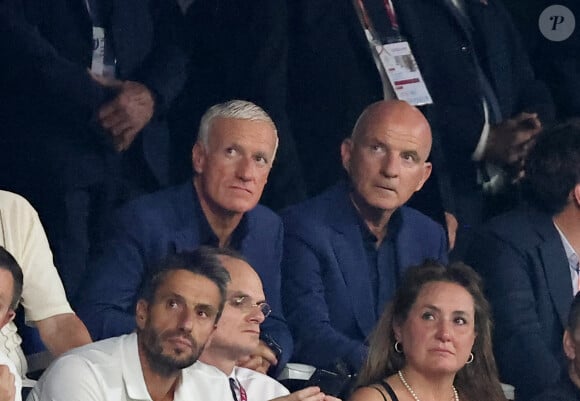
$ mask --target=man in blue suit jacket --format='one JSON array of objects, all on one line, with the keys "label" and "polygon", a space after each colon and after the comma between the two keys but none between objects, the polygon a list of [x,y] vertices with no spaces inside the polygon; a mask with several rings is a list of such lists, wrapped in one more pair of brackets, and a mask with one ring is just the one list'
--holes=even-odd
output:
[{"label": "man in blue suit jacket", "polygon": [[230,247],[242,253],[259,274],[263,282],[267,301],[274,310],[263,325],[263,331],[282,348],[282,358],[277,360],[273,348],[262,341],[253,358],[244,362],[245,366],[265,371],[272,365],[282,366],[292,353],[292,340],[282,313],[280,298],[280,267],[283,233],[281,219],[267,208],[257,205],[273,161],[277,145],[277,136],[273,122],[261,108],[247,101],[231,101],[211,107],[202,118],[198,140],[193,149],[192,155],[195,172],[193,182],[145,196],[130,203],[120,210],[113,221],[106,240],[100,248],[98,257],[92,265],[81,289],[78,311],[95,340],[131,332],[136,327],[132,316],[141,283],[146,275],[153,271],[160,260],[172,253],[196,249],[200,245]]},{"label": "man in blue suit jacket", "polygon": [[492,306],[495,324],[494,341],[495,354],[502,380],[515,386],[517,399],[527,400],[558,380],[568,366],[562,351],[562,338],[573,296],[579,290],[580,220],[580,125],[564,124],[541,134],[526,163],[527,197],[530,205],[503,215],[492,220],[476,235],[467,252],[466,259],[483,277],[488,298]]},{"label": "man in blue suit jacket", "polygon": [[357,122],[351,137],[343,142],[341,149],[343,164],[350,177],[350,183],[341,183],[315,198],[288,209],[283,216],[285,227],[283,270],[283,304],[296,344],[295,360],[321,367],[331,368],[338,361],[346,363],[353,372],[359,369],[367,351],[366,339],[372,330],[385,305],[393,295],[401,274],[407,267],[423,262],[425,258],[433,258],[445,262],[447,258],[447,244],[443,228],[417,211],[403,206],[414,192],[418,191],[430,175],[431,165],[426,161],[431,147],[431,134],[428,122],[417,109],[400,100],[371,104],[363,113]]}]

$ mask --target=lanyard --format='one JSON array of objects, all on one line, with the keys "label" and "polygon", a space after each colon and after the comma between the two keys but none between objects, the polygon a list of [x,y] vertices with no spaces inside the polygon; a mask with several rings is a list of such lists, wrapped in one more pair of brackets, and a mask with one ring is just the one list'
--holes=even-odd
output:
[{"label": "lanyard", "polygon": [[359,14],[361,21],[365,28],[369,30],[374,38],[378,40],[382,43],[390,43],[398,41],[402,39],[396,14],[391,0],[355,0],[355,6]]}]

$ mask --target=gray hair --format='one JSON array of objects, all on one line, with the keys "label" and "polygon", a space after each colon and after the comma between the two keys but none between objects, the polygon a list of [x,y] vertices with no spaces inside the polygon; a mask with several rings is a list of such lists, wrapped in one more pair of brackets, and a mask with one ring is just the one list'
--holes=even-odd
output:
[{"label": "gray hair", "polygon": [[226,102],[217,104],[209,108],[204,114],[201,119],[198,133],[197,142],[200,143],[207,149],[209,145],[209,134],[211,125],[214,119],[219,118],[227,118],[266,122],[272,125],[276,139],[275,147],[272,157],[273,162],[277,151],[279,141],[275,124],[269,115],[259,106],[249,101],[235,99]]}]

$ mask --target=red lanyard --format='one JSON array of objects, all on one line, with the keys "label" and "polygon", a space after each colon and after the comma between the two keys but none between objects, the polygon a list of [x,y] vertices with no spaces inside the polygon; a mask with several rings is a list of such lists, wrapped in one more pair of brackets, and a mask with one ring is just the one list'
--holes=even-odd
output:
[{"label": "red lanyard", "polygon": [[387,15],[391,23],[392,29],[396,31],[400,30],[399,29],[398,23],[395,11],[393,7],[392,2],[391,0],[383,0]]}]

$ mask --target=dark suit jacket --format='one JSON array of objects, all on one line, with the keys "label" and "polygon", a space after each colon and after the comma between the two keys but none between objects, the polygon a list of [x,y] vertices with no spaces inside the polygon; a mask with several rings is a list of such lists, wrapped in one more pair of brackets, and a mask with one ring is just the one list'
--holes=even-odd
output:
[{"label": "dark suit jacket", "polygon": [[[285,228],[283,270],[283,305],[296,345],[295,361],[329,368],[338,359],[343,359],[352,369],[359,370],[368,348],[364,343],[378,319],[371,297],[372,287],[369,277],[361,272],[368,272],[367,259],[360,228],[360,218],[350,200],[348,185],[342,183],[330,189],[317,197],[295,206],[284,212],[283,217]],[[402,223],[395,240],[397,266],[388,267],[402,271],[409,266],[422,263],[427,257],[447,262],[447,248],[446,237],[442,227],[415,210],[403,206],[400,210]]]},{"label": "dark suit jacket", "polygon": [[494,335],[494,349],[502,381],[514,385],[519,399],[527,400],[550,384],[556,383],[567,364],[562,349],[562,338],[573,296],[573,291],[569,263],[560,237],[549,215],[530,209],[521,209],[498,217],[489,222],[474,238],[466,257],[466,262],[474,267],[483,277],[487,296],[492,305],[495,328]]},{"label": "dark suit jacket", "polygon": [[[158,262],[172,253],[193,250],[200,246],[200,237],[205,236],[195,211],[198,206],[197,196],[190,181],[182,185],[144,196],[129,203],[119,211],[113,220],[107,238],[100,248],[98,257],[89,267],[88,275],[79,292],[78,314],[88,327],[94,341],[131,332],[135,327],[134,311],[140,287],[145,277],[150,274]],[[266,297],[273,311],[263,324],[263,331],[270,334],[284,350],[279,366],[283,366],[292,353],[292,339],[282,313],[280,298],[280,264],[282,253],[283,230],[280,218],[267,208],[259,205],[245,214],[247,233],[242,239],[239,251],[245,256],[262,280]]]},{"label": "dark suit jacket", "polygon": [[[0,65],[0,120],[4,133],[3,137],[5,156],[35,177],[41,170],[44,175],[53,170],[58,179],[51,185],[81,186],[93,183],[95,176],[103,177],[102,165],[95,161],[105,153],[115,153],[91,120],[100,107],[114,96],[114,92],[96,83],[89,75],[93,50],[92,24],[84,0],[5,0],[0,7],[0,49],[5,59],[11,61]],[[170,140],[164,116],[167,106],[176,97],[184,82],[186,57],[176,41],[177,27],[181,25],[176,3],[158,0],[112,0],[110,37],[114,43],[118,79],[138,81],[148,87],[155,95],[155,116],[139,135],[132,148],[145,162],[155,180],[161,185],[169,184]]]},{"label": "dark suit jacket", "polygon": [[[497,96],[503,117],[507,118],[523,110],[540,112],[540,117],[546,119],[553,114],[551,99],[545,85],[535,80],[524,49],[507,13],[498,0],[465,0],[474,30],[455,18],[448,0],[393,0],[401,32],[409,42],[433,99],[433,105],[421,107],[430,122],[434,136],[434,148],[431,156],[440,186],[444,189],[447,181],[455,192],[475,191],[476,185],[476,164],[471,159],[483,127],[482,93],[474,61],[478,59]],[[349,135],[359,114],[369,104],[383,98],[382,85],[366,39],[351,0],[288,0],[290,45],[289,60],[289,113],[299,152],[303,157],[308,184],[319,190],[334,183],[342,170],[338,151],[341,140]],[[453,210],[453,192],[442,193],[447,210]]]}]

